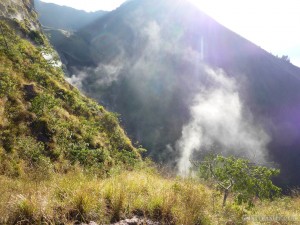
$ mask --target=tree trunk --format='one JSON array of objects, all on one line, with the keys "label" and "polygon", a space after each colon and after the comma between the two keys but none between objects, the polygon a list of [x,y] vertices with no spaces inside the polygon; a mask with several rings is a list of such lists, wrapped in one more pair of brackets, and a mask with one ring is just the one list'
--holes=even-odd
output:
[{"label": "tree trunk", "polygon": [[224,192],[223,203],[223,207],[225,207],[227,198],[229,194],[229,190],[225,189]]}]

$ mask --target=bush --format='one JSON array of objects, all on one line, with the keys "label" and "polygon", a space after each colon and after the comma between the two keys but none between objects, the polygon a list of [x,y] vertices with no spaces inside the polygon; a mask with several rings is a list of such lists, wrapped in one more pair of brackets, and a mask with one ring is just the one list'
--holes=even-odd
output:
[{"label": "bush", "polygon": [[13,79],[12,80],[12,75],[8,75],[10,74],[3,72],[1,73],[0,71],[0,98],[1,98],[5,96],[13,95],[16,89],[16,85]]},{"label": "bush", "polygon": [[105,162],[109,157],[105,152],[103,149],[90,149],[88,144],[84,142],[81,142],[77,143],[72,143],[69,147],[69,157],[71,161],[71,162],[76,163],[74,162],[79,162],[81,165],[90,167],[93,166],[99,166]]},{"label": "bush", "polygon": [[41,45],[45,44],[44,38],[43,37],[40,32],[32,30],[29,32],[29,38],[31,38],[36,44]]},{"label": "bush", "polygon": [[43,180],[48,179],[53,171],[53,167],[51,162],[50,159],[45,156],[45,149],[44,144],[40,142],[36,142],[36,140],[31,137],[21,137],[17,139],[17,143],[16,147],[20,157],[27,163],[27,168],[24,169],[28,171],[27,175],[32,179],[36,181],[40,181]]},{"label": "bush", "polygon": [[33,99],[31,109],[32,113],[33,111],[37,116],[41,116],[46,113],[49,113],[54,107],[59,105],[59,103],[57,99],[55,99],[53,95],[45,94],[41,94],[39,95]]}]

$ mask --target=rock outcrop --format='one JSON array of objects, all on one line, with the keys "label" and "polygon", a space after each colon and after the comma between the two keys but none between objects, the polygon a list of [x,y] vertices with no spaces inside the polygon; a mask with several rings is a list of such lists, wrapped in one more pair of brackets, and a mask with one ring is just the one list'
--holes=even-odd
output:
[{"label": "rock outcrop", "polygon": [[37,14],[35,10],[34,9],[34,4],[33,0],[1,0],[0,5],[0,18],[3,19],[10,19],[20,23],[27,29],[30,30],[40,30],[40,25],[37,19]]},{"label": "rock outcrop", "polygon": [[[126,219],[115,223],[109,225],[161,225],[157,222],[155,222],[145,218],[141,218],[134,216],[134,217],[130,219]],[[99,225],[96,222],[92,221],[87,224],[88,223],[82,223],[79,225]],[[76,225],[78,225],[78,223],[73,224]]]}]

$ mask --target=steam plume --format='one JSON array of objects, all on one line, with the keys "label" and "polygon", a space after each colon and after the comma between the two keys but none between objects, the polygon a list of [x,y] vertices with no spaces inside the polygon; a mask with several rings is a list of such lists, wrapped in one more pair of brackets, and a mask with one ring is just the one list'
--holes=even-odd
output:
[{"label": "steam plume", "polygon": [[239,95],[236,82],[221,71],[214,71],[206,66],[205,71],[210,84],[205,86],[194,98],[194,103],[190,108],[191,118],[188,124],[185,125],[182,130],[182,136],[177,143],[177,149],[182,153],[178,163],[178,167],[181,174],[186,174],[191,166],[190,160],[194,153],[198,151],[221,151],[226,154],[234,154],[239,156],[246,157],[253,161],[260,162],[264,162],[266,155],[266,146],[270,140],[269,136],[259,125],[254,122],[250,113],[243,104]]}]

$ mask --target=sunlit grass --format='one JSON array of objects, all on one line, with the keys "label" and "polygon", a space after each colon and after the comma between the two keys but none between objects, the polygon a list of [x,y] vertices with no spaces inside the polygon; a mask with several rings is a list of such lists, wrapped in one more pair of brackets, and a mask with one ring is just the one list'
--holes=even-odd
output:
[{"label": "sunlit grass", "polygon": [[[100,224],[107,224],[135,216],[146,218],[165,224],[183,224],[187,225],[198,224],[295,224],[300,218],[300,197],[291,198],[287,197],[281,198],[274,201],[257,202],[255,207],[247,210],[247,206],[237,206],[230,200],[226,207],[222,209],[222,196],[196,179],[186,178],[164,178],[156,172],[142,170],[117,173],[108,178],[99,178],[90,174],[86,174],[78,167],[67,174],[53,174],[49,179],[41,181],[33,180],[31,176],[15,179],[8,178],[4,176],[0,177],[0,224],[72,224],[76,221],[85,222],[94,221]],[[271,220],[265,223],[263,219]]]},{"label": "sunlit grass", "polygon": [[89,221],[96,221],[100,223],[106,223],[113,222],[136,215],[151,219],[166,224],[210,224],[213,219],[212,215],[211,196],[212,192],[206,187],[191,179],[166,179],[153,172],[138,171],[134,172],[124,172],[106,179],[101,179],[86,175],[78,170],[64,175],[58,174],[54,174],[51,179],[39,182],[28,179],[10,179],[6,177],[0,177],[1,186],[0,217],[2,223],[13,224],[19,222],[19,224],[37,224],[44,222],[51,224],[60,222],[65,224],[76,221],[88,222]]},{"label": "sunlit grass", "polygon": [[261,224],[285,224],[283,225],[290,224],[288,225],[300,224],[300,199],[299,195],[294,197],[283,197],[271,202],[270,201],[258,203],[254,209],[249,214],[247,219],[251,225],[259,224],[258,221]]}]

